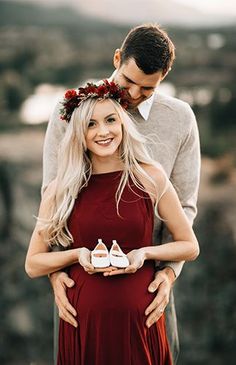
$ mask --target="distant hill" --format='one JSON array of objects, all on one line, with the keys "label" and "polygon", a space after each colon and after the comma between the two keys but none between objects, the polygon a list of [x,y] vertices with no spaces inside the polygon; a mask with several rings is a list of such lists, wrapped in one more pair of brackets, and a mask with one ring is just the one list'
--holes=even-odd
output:
[{"label": "distant hill", "polygon": [[[97,19],[101,19],[115,23],[130,25],[145,22],[157,22],[163,25],[173,26],[196,27],[207,27],[211,26],[235,24],[236,23],[236,19],[235,15],[229,13],[229,15],[224,14],[208,13],[203,10],[202,11],[191,6],[191,2],[186,5],[174,0],[105,0],[70,0],[69,2],[65,0],[40,0],[40,4],[43,4],[49,8],[57,9],[58,6],[70,7],[85,15],[92,16]],[[30,3],[36,2],[34,0],[13,0],[13,2]],[[8,2],[12,2],[12,0],[8,0]]]},{"label": "distant hill", "polygon": [[[26,3],[11,1],[0,1],[0,26],[6,26],[4,25],[13,26],[25,26],[23,25],[31,26],[43,26],[56,27],[54,26],[63,27],[73,27],[83,28],[85,31],[88,27],[90,30],[94,29],[98,30],[105,27],[107,30],[107,22],[103,20],[96,19],[89,17],[90,16],[79,12],[79,10],[75,11],[73,8],[64,6],[54,8],[43,6],[39,4]],[[114,27],[114,24],[111,26]]]}]

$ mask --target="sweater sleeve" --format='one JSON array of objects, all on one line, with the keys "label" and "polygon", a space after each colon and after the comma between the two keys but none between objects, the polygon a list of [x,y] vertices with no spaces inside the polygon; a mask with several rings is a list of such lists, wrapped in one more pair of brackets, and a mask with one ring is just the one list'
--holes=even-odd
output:
[{"label": "sweater sleeve", "polygon": [[53,111],[50,117],[46,133],[44,142],[43,155],[43,178],[41,192],[43,193],[46,188],[51,181],[56,177],[57,171],[57,166],[58,148],[61,141],[65,133],[66,127],[66,122],[61,120],[59,114],[60,106],[60,102],[58,102]]},{"label": "sweater sleeve", "polygon": [[[176,190],[182,206],[189,221],[192,225],[197,213],[197,201],[200,177],[200,148],[198,128],[194,114],[191,108],[187,106],[181,118],[183,123],[180,124],[185,125],[185,123],[189,126],[185,135],[182,139],[170,178],[171,181]],[[174,270],[176,277],[178,277],[182,269],[184,262],[165,262],[162,266],[169,266]],[[162,234],[162,243],[168,242],[172,239],[166,228],[164,226]]]}]

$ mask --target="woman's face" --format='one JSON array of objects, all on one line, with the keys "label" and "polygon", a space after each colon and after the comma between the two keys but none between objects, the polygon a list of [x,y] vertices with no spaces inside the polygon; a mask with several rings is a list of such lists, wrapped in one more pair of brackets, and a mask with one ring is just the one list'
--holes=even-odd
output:
[{"label": "woman's face", "polygon": [[85,137],[87,148],[90,152],[92,157],[106,157],[117,156],[118,152],[118,148],[121,143],[122,139],[122,123],[120,118],[112,102],[109,99],[100,101],[96,104],[91,118],[88,125],[87,133]]}]

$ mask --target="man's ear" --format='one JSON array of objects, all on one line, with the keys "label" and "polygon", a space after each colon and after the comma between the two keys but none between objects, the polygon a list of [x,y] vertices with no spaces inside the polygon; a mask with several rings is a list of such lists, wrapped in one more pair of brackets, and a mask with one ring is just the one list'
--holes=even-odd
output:
[{"label": "man's ear", "polygon": [[116,49],[114,55],[113,60],[113,64],[116,69],[119,69],[121,64],[121,53],[120,49]]},{"label": "man's ear", "polygon": [[162,76],[161,81],[163,81],[171,70],[171,68],[168,69],[168,70],[162,73]]}]

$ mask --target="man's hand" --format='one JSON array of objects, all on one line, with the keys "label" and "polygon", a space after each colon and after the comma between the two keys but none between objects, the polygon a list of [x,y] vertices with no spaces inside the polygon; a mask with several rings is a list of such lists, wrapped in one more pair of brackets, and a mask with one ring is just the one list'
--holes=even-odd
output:
[{"label": "man's hand", "polygon": [[145,313],[147,317],[146,324],[148,328],[153,324],[158,321],[158,320],[162,315],[169,301],[171,287],[175,279],[175,275],[173,270],[169,267],[160,270],[156,273],[154,281],[152,281],[147,290],[152,293],[157,292],[156,296],[150,305],[146,308]]},{"label": "man's hand", "polygon": [[50,281],[53,288],[55,299],[56,304],[58,308],[59,313],[59,317],[68,323],[77,328],[78,324],[75,318],[77,314],[76,311],[69,302],[66,293],[66,289],[69,288],[73,287],[75,283],[72,279],[71,280],[67,274],[67,273],[60,271],[53,273],[50,276]]}]

